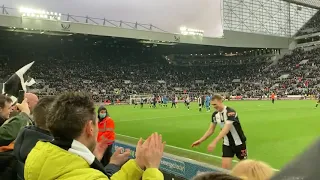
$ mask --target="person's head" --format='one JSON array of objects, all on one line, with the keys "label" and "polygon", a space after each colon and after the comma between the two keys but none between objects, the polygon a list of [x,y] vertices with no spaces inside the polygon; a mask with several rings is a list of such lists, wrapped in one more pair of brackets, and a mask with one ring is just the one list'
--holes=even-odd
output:
[{"label": "person's head", "polygon": [[35,121],[35,125],[40,128],[43,129],[48,130],[47,126],[46,125],[46,120],[48,116],[49,110],[52,104],[55,99],[55,97],[53,96],[48,96],[40,99],[39,101],[35,106],[33,110],[33,120]]},{"label": "person's head", "polygon": [[3,119],[8,119],[10,115],[12,102],[11,98],[7,96],[0,94],[0,117],[5,118]]},{"label": "person's head", "polygon": [[49,130],[55,139],[61,139],[68,139],[66,140],[74,139],[80,142],[86,146],[93,152],[97,142],[98,128],[98,120],[96,117],[94,103],[91,99],[90,95],[80,92],[67,92],[57,96],[50,109],[47,119],[46,123]]},{"label": "person's head", "polygon": [[259,161],[251,160],[243,160],[236,164],[236,165],[232,170],[232,175],[239,177],[246,177],[247,180],[263,180],[268,179],[272,177],[274,173],[273,169],[267,164],[263,162]]},{"label": "person's head", "polygon": [[243,180],[240,178],[236,177],[229,174],[223,173],[219,173],[210,172],[206,173],[202,173],[193,178],[193,180]]},{"label": "person's head", "polygon": [[27,98],[29,107],[31,112],[33,112],[34,107],[35,107],[39,100],[37,96],[38,95],[36,95],[32,93],[25,93],[24,98]]},{"label": "person's head", "polygon": [[103,120],[104,118],[108,116],[107,110],[104,106],[100,106],[98,110],[98,117],[99,121]]},{"label": "person's head", "polygon": [[218,111],[222,111],[224,108],[223,99],[221,95],[213,95],[212,100],[211,98],[211,103],[216,110]]}]

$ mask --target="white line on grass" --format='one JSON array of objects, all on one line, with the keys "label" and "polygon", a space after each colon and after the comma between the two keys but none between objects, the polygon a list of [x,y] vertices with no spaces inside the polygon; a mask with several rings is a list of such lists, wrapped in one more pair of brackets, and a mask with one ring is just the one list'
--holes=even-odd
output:
[{"label": "white line on grass", "polygon": [[[167,145],[165,146],[172,148],[184,151],[193,153],[205,156],[208,156],[213,158],[222,159],[222,157],[214,155],[204,153],[196,151],[191,150],[178,147],[165,144]],[[134,140],[138,140],[140,139],[135,137],[119,134],[115,134],[118,136],[122,136],[127,138],[136,139]],[[240,161],[234,160],[231,161],[235,163],[239,162]],[[280,171],[277,169],[272,169],[275,171]]]},{"label": "white line on grass", "polygon": [[185,115],[170,116],[153,117],[151,118],[143,118],[135,119],[123,120],[115,121],[116,123],[120,122],[124,122],[137,121],[142,121],[147,120],[158,119],[173,118],[177,117],[192,116],[206,115],[208,114],[197,114],[193,115],[187,114],[183,114]]}]

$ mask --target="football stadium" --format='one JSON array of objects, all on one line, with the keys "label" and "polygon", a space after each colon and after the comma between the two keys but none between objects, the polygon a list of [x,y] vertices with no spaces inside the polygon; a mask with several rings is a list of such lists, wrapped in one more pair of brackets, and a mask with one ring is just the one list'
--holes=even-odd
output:
[{"label": "football stadium", "polygon": [[168,1],[122,0],[112,2],[90,1],[67,2],[63,5],[57,1],[13,1],[4,0],[0,15],[0,179],[38,180],[51,179],[176,179],[220,179],[234,179],[258,180],[271,179],[292,179],[315,180],[320,178],[317,168],[320,161],[319,137],[320,133],[320,70],[320,2],[311,0],[205,0],[201,1],[187,0]]}]

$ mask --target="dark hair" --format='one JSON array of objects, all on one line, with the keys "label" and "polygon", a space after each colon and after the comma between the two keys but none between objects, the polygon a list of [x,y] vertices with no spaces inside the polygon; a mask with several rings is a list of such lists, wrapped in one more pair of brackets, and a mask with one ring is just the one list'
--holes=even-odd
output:
[{"label": "dark hair", "polygon": [[193,180],[242,180],[241,178],[235,177],[229,174],[223,173],[214,173],[210,172],[208,173],[204,173],[196,176]]},{"label": "dark hair", "polygon": [[215,94],[214,96],[213,94],[212,100],[216,100],[220,101],[224,99],[223,98],[221,95],[217,94]]},{"label": "dark hair", "polygon": [[5,95],[0,94],[0,108],[4,108],[5,106],[6,101],[8,103],[12,103],[12,99],[9,97]]},{"label": "dark hair", "polygon": [[55,138],[74,139],[80,136],[86,123],[90,120],[93,120],[94,125],[96,123],[95,110],[94,104],[89,95],[85,93],[79,92],[67,92],[58,96],[53,103],[48,115],[47,122],[46,120],[47,126],[51,133]]},{"label": "dark hair", "polygon": [[43,129],[47,129],[46,122],[46,121],[48,117],[49,109],[54,101],[55,99],[55,97],[53,96],[48,96],[40,99],[35,107],[34,106],[33,113],[33,119],[35,122],[36,126]]}]

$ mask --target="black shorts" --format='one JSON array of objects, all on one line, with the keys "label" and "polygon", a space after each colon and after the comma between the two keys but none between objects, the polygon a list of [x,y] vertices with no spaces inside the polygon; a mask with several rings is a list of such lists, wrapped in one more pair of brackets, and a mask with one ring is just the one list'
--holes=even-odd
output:
[{"label": "black shorts", "polygon": [[229,157],[233,158],[235,154],[239,160],[242,160],[247,159],[247,152],[246,143],[243,143],[243,144],[236,146],[229,146],[223,145],[223,153],[222,157]]},{"label": "black shorts", "polygon": [[201,105],[203,104],[199,104],[199,107],[203,106]]}]

